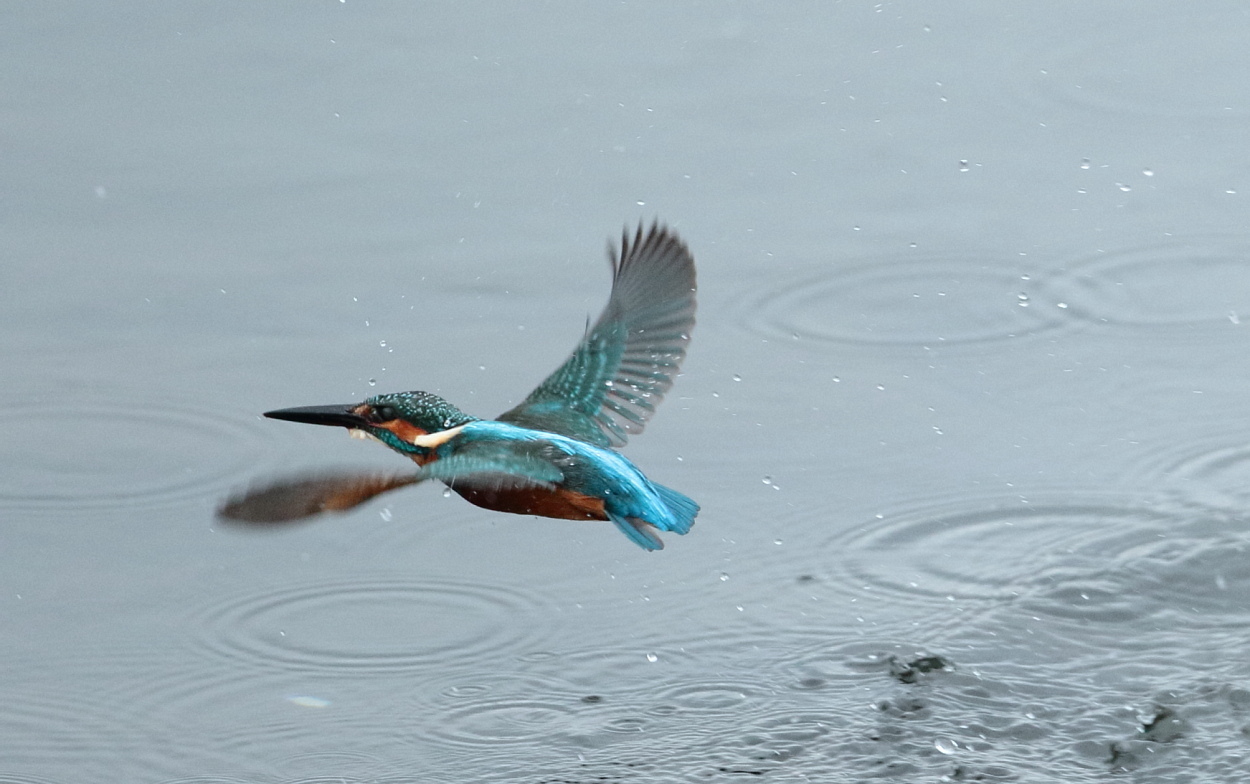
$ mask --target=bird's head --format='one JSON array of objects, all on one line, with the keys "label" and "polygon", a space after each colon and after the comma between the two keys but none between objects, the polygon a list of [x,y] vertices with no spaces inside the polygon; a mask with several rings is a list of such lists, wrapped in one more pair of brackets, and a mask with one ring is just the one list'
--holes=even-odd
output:
[{"label": "bird's head", "polygon": [[276,419],[314,424],[347,427],[352,434],[375,438],[396,451],[412,457],[423,457],[435,445],[426,437],[475,421],[475,417],[466,414],[442,398],[426,392],[414,391],[373,396],[362,403],[291,408],[265,412],[264,416]]}]

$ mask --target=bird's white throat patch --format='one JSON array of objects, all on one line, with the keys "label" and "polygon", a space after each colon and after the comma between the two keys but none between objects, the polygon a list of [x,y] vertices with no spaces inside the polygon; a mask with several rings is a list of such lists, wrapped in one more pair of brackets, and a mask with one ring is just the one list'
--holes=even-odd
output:
[{"label": "bird's white throat patch", "polygon": [[464,425],[435,433],[417,436],[413,438],[411,442],[416,446],[431,449],[436,448],[446,443],[456,437],[463,430]]}]

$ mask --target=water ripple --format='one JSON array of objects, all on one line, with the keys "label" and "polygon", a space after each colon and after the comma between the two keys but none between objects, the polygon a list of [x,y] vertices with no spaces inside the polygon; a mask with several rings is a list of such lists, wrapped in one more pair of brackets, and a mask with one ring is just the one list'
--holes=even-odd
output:
[{"label": "water ripple", "polygon": [[479,700],[443,713],[434,734],[445,740],[472,745],[496,746],[500,744],[531,744],[555,735],[573,732],[577,707],[576,703],[557,700],[547,693],[540,696],[520,696]]},{"label": "water ripple", "polygon": [[203,646],[221,655],[258,665],[278,666],[284,669],[351,673],[416,671],[450,662],[468,666],[507,653],[518,655],[549,641],[553,614],[540,597],[514,587],[442,580],[323,582],[244,595],[207,610],[199,622]]},{"label": "water ripple", "polygon": [[[1233,36],[1223,35],[1213,23],[1219,15],[1206,18],[1192,14],[1161,18],[1153,15],[1133,20],[1125,18],[1090,35],[1075,37],[1067,35],[1052,39],[1056,45],[1049,50],[1023,51],[1017,65],[1028,77],[1013,82],[1031,88],[1027,96],[1048,107],[1081,107],[1106,115],[1135,115],[1153,118],[1169,117],[1190,121],[1243,121],[1249,114],[1245,81],[1239,78],[1250,66],[1246,51]],[[1158,57],[1158,47],[1142,44],[1151,39],[1167,40],[1168,58]]]},{"label": "water ripple", "polygon": [[946,504],[890,514],[838,535],[826,545],[828,551],[844,554],[833,566],[833,578],[855,593],[869,592],[882,593],[935,606],[953,606],[953,602],[999,603],[1013,601],[1032,588],[1094,553],[1101,562],[1125,553],[1142,540],[1168,530],[1177,520],[1167,512],[1101,502],[1067,505],[1024,503],[1017,497],[970,507],[965,500],[953,508]]},{"label": "water ripple", "polygon": [[1048,297],[1065,304],[1072,317],[1095,323],[1144,328],[1167,329],[1205,325],[1233,328],[1250,315],[1250,248],[1237,238],[1197,237],[1144,247],[1112,249],[1086,261],[1073,263],[1065,274],[1048,282]]},{"label": "water ripple", "polygon": [[[113,707],[87,694],[68,693],[50,685],[27,689],[19,683],[11,682],[6,687],[3,707],[0,711],[0,737],[5,738],[4,765],[30,765],[46,771],[56,766],[81,768],[102,764],[103,760],[117,760],[142,747],[141,739],[123,722],[118,721]],[[0,782],[10,781],[0,776]]]},{"label": "water ripple", "polygon": [[1140,485],[1167,489],[1183,499],[1195,504],[1216,508],[1243,509],[1250,494],[1250,443],[1237,441],[1225,435],[1208,439],[1182,442],[1175,447],[1169,442],[1152,452],[1149,457],[1128,471],[1126,480]]},{"label": "water ripple", "polygon": [[0,492],[0,504],[9,510],[73,509],[93,510],[153,505],[202,496],[212,496],[249,473],[264,449],[255,429],[234,418],[215,412],[149,403],[130,405],[59,401],[51,414],[46,404],[7,404],[0,407],[0,429],[7,435],[0,446],[0,461],[8,466]]},{"label": "water ripple", "polygon": [[[1128,633],[1145,627],[1170,629],[1172,634],[1213,633],[1241,627],[1250,598],[1250,529],[1244,517],[1206,508],[1157,502],[1149,505],[1098,499],[1087,502],[1041,503],[1005,505],[983,502],[951,508],[945,504],[889,515],[830,541],[828,550],[840,553],[825,581],[807,589],[855,597],[864,616],[912,617],[920,642],[957,634],[968,640],[983,632],[994,640],[990,647],[1027,660],[1103,658],[1110,649],[1145,656],[1167,636]],[[804,622],[817,623],[820,617],[812,614]]]},{"label": "water ripple", "polygon": [[810,272],[783,277],[774,287],[741,297],[739,322],[770,339],[914,346],[1005,340],[1055,329],[1066,323],[1065,312],[1053,303],[1035,302],[1032,292],[1038,285],[1026,268],[1002,259],[911,258],[886,260],[858,266],[830,265],[815,275]]}]

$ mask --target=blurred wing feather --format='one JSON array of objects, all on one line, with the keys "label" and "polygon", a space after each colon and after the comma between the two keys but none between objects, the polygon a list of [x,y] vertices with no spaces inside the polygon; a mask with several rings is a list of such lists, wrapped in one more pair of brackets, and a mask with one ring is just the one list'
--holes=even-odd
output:
[{"label": "blurred wing feather", "polygon": [[461,486],[496,489],[523,487],[536,487],[551,488],[564,479],[564,473],[548,459],[539,454],[519,452],[505,444],[487,442],[479,444],[466,444],[458,448],[455,453],[427,464],[421,470],[422,478],[442,481],[452,487]]},{"label": "blurred wing feather", "polygon": [[356,473],[343,471],[322,473],[286,478],[261,487],[250,489],[241,495],[228,499],[217,511],[218,517],[226,521],[249,524],[269,524],[295,522],[326,512],[341,512],[349,510],[383,493],[421,481],[421,477],[410,473],[401,474],[383,473]]}]

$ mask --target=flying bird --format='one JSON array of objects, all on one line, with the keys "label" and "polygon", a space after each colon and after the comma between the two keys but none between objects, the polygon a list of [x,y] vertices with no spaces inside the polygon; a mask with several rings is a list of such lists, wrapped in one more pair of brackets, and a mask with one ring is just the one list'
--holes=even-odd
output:
[{"label": "flying bird", "polygon": [[623,232],[619,254],[609,245],[613,282],[608,304],[568,359],[517,406],[491,420],[480,419],[429,392],[413,391],[377,395],[358,403],[281,409],[264,413],[268,418],[347,428],[353,437],[373,438],[415,462],[418,470],[395,473],[337,472],[291,478],[231,498],[217,511],[221,518],[260,525],[298,520],[327,511],[345,511],[383,493],[427,480],[439,480],[472,504],[495,511],[562,519],[610,521],[632,541],[647,550],[663,549],[657,531],[687,534],[700,506],[682,493],[650,480],[616,449],[642,430],[678,374],[695,321],[696,279],[694,260],[681,238],[656,223],[648,231]]}]

